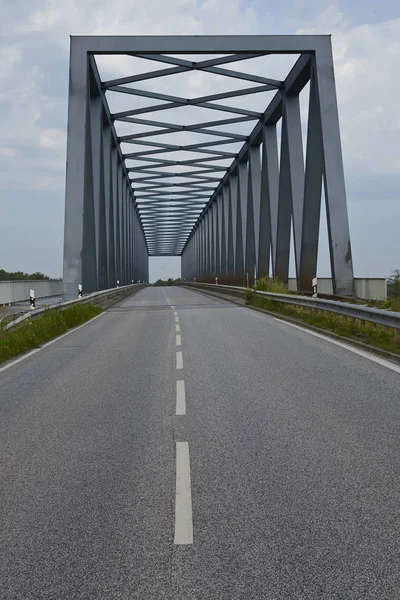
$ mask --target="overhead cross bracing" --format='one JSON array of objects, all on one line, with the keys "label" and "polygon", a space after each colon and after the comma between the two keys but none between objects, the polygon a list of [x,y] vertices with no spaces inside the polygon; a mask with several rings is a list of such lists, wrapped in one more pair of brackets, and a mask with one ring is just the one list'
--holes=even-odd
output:
[{"label": "overhead cross bracing", "polygon": [[[324,177],[332,271],[337,292],[351,293],[352,277],[350,245],[330,41],[327,36],[249,36],[97,37],[71,38],[71,64],[65,242],[65,276],[70,281],[87,280],[86,288],[99,289],[111,287],[116,278],[130,283],[142,263],[142,277],[146,279],[148,256],[182,255],[182,276],[207,281],[218,277],[221,282],[240,283],[268,273],[287,279],[291,230],[293,222],[296,271],[300,287],[309,289],[316,269],[322,179]],[[305,166],[303,160],[299,94],[309,82],[311,96]],[[292,59],[282,76],[271,72],[273,54]],[[71,232],[77,214],[84,214],[79,230]],[[78,165],[79,176],[70,163]]]},{"label": "overhead cross bracing", "polygon": [[[105,81],[102,85],[110,106],[115,98],[110,98],[110,92],[132,96],[133,106],[128,110],[112,113],[117,132],[121,123],[129,124],[130,132],[118,137],[119,141],[124,149],[124,156],[134,192],[150,256],[155,255],[180,255],[188,237],[204,207],[254,126],[254,122],[259,120],[261,113],[242,106],[224,103],[233,99],[275,91],[283,86],[282,81],[227,67],[246,60],[246,69],[251,68],[249,61],[264,54],[258,53],[215,56],[206,60],[200,56],[195,60],[184,60],[175,56],[160,54],[139,54],[135,55],[147,66],[162,63],[170,65],[166,68],[146,71],[125,77]],[[192,73],[215,75],[213,79],[203,83],[216,87],[222,83],[215,79],[235,80],[236,86],[229,85],[225,91],[190,98],[163,93],[154,89],[155,81],[168,89],[174,89],[178,85],[183,89],[186,83],[181,80],[177,83],[175,75],[186,73],[188,77]],[[135,103],[138,97],[164,102],[161,104],[137,107]],[[185,134],[185,142],[173,143],[180,132]],[[143,113],[152,113],[152,118],[142,118]],[[260,105],[264,108],[269,99],[263,99]],[[133,150],[124,148],[126,143],[134,146]],[[137,70],[142,67],[137,60],[134,65]],[[237,124],[248,126],[238,131]],[[145,82],[152,89],[142,89]],[[166,116],[157,118],[155,111]],[[185,122],[192,117],[196,122]],[[142,83],[141,89],[134,86]],[[214,116],[207,119],[209,112]]]}]

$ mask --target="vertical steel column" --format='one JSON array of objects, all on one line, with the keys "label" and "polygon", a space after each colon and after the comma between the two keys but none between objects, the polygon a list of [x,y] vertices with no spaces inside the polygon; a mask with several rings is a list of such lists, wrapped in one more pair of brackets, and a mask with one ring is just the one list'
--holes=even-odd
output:
[{"label": "vertical steel column", "polygon": [[211,270],[210,257],[211,231],[210,233],[211,227],[211,214],[210,209],[207,209],[205,214],[206,228],[206,271],[205,278],[206,282],[210,282],[211,278]]},{"label": "vertical steel column", "polygon": [[236,264],[237,230],[237,223],[238,201],[238,177],[236,172],[230,176],[229,183],[230,204],[229,219],[229,228],[230,234],[228,242],[228,272],[230,275],[230,281],[232,285],[236,285]]},{"label": "vertical steel column", "polygon": [[215,268],[215,254],[214,247],[215,249],[214,242],[215,242],[214,235],[214,205],[215,204],[211,203],[208,208],[209,216],[209,281],[214,284],[215,278],[214,272]]},{"label": "vertical steel column", "polygon": [[301,257],[298,290],[312,292],[312,280],[317,274],[317,262],[320,221],[323,167],[323,154],[320,117],[315,74],[315,61],[313,61],[310,84],[308,119],[304,197]]},{"label": "vertical steel column", "polygon": [[201,281],[201,220],[200,220],[196,229],[196,242],[197,264],[197,270],[196,277],[197,281]]},{"label": "vertical steel column", "polygon": [[200,219],[198,230],[199,246],[198,245],[199,251],[198,249],[199,255],[199,260],[198,277],[198,281],[203,281],[203,221],[204,220]]},{"label": "vertical steel column", "polygon": [[88,66],[87,61],[82,61],[82,54],[76,44],[71,39],[69,81],[68,126],[67,150],[66,193],[64,231],[64,261],[63,266],[64,298],[69,299],[77,297],[78,285],[85,281],[84,292],[93,291],[97,288],[94,215],[91,164],[90,115],[89,111]]},{"label": "vertical steel column", "polygon": [[89,110],[90,114],[91,150],[92,163],[93,191],[96,234],[97,276],[97,289],[101,290],[107,288],[108,283],[107,260],[107,243],[104,177],[103,136],[102,137],[103,123],[103,112],[102,97],[99,91],[90,64],[89,69],[90,73],[89,78],[90,102]]},{"label": "vertical steel column", "polygon": [[117,275],[117,280],[121,283],[123,278],[122,263],[122,246],[121,242],[122,236],[122,182],[122,166],[117,158],[116,176],[117,174],[117,219],[116,221],[117,225],[116,240],[117,250],[116,255],[118,260],[116,273]]},{"label": "vertical steel column", "polygon": [[128,267],[129,265],[128,274],[128,283],[131,283],[133,279],[132,258],[133,257],[132,248],[132,230],[133,208],[133,201],[131,196],[129,194],[128,209]]},{"label": "vertical steel column", "polygon": [[202,223],[202,281],[206,281],[206,277],[207,247],[207,217],[206,213],[203,214]]},{"label": "vertical steel column", "polygon": [[343,166],[336,92],[331,43],[330,38],[325,38],[324,49],[316,51],[316,59],[315,68],[321,121],[322,143],[324,166],[324,182],[330,253],[333,287],[334,294],[345,295],[354,295],[354,278],[346,196]]},{"label": "vertical steel column", "polygon": [[269,275],[270,265],[270,253],[272,250],[272,264],[274,264],[275,251],[276,245],[277,221],[278,204],[279,174],[276,123],[266,124],[263,128],[262,161],[261,197],[260,216],[260,232],[258,273],[260,277]]},{"label": "vertical steel column", "polygon": [[293,218],[294,243],[296,266],[296,275],[299,276],[301,251],[304,181],[304,164],[302,142],[299,99],[298,95],[288,95],[284,97],[283,106],[280,173],[279,182],[279,195],[277,241],[275,275],[286,284],[288,280],[290,248],[291,223]]},{"label": "vertical steel column", "polygon": [[105,123],[103,127],[103,161],[104,183],[105,209],[106,218],[107,260],[107,287],[113,287],[115,279],[115,260],[114,237],[114,219],[112,171],[112,136],[110,124]]},{"label": "vertical steel column", "polygon": [[222,190],[217,196],[218,220],[218,225],[219,255],[220,259],[218,279],[219,283],[226,283],[226,256],[225,233],[224,206]]},{"label": "vertical steel column", "polygon": [[232,245],[232,238],[231,233],[229,228],[230,214],[230,193],[229,182],[223,186],[222,193],[223,206],[224,222],[224,252],[226,264],[225,281],[228,285],[231,284],[233,273],[233,247],[232,249],[231,262],[229,255],[230,241]]},{"label": "vertical steel column", "polygon": [[249,149],[248,184],[248,198],[246,248],[246,255],[245,259],[246,265],[246,271],[249,275],[249,283],[251,286],[254,282],[254,273],[258,279],[258,256],[260,232],[260,213],[261,191],[261,172],[260,149],[260,145],[252,145]]},{"label": "vertical steel column", "polygon": [[219,277],[220,263],[219,238],[218,210],[217,197],[213,202],[213,255],[214,259],[213,264],[213,282],[215,282],[215,278]]},{"label": "vertical steel column", "polygon": [[247,279],[246,263],[247,233],[247,223],[248,201],[248,170],[247,161],[241,161],[238,166],[238,178],[239,182],[238,191],[238,195],[240,202],[241,216],[240,214],[242,229],[242,264],[243,284],[246,285]]},{"label": "vertical steel column", "polygon": [[120,279],[120,259],[119,236],[119,222],[120,218],[119,203],[119,189],[118,166],[118,150],[116,146],[113,146],[111,153],[111,170],[112,188],[114,223],[114,279],[111,283],[111,287],[115,287],[116,281]]},{"label": "vertical steel column", "polygon": [[236,184],[237,184],[236,198],[237,202],[236,221],[236,235],[235,258],[235,285],[242,286],[244,285],[244,264],[243,245],[242,222],[241,195],[240,190],[241,188],[240,163],[237,170]]}]

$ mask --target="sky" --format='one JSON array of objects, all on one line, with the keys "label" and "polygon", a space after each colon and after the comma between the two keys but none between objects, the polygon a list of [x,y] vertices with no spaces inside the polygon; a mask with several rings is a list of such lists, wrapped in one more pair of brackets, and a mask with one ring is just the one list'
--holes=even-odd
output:
[{"label": "sky", "polygon": [[[331,34],[333,47],[354,266],[356,277],[386,277],[400,266],[400,112],[398,108],[400,93],[399,67],[400,59],[400,5],[397,0],[295,0],[139,0],[64,0],[0,0],[0,268],[30,272],[41,271],[55,277],[62,277],[62,265],[69,53],[69,35],[172,35]],[[150,280],[179,276],[179,259],[150,259]],[[326,229],[322,226],[318,268],[319,276],[329,276]],[[104,70],[119,76],[124,67],[111,62],[102,66]]]}]

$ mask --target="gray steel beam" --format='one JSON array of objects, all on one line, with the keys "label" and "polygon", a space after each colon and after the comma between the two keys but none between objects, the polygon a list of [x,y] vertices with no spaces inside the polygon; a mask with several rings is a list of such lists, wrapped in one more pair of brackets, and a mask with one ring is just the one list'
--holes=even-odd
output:
[{"label": "gray steel beam", "polygon": [[238,200],[238,178],[237,173],[231,176],[229,182],[230,204],[230,215],[229,220],[230,234],[230,238],[228,254],[228,273],[231,269],[231,274],[232,284],[236,286],[236,266],[237,254],[236,250],[237,246],[237,234]]},{"label": "gray steel beam", "polygon": [[239,165],[238,170],[238,202],[240,206],[241,239],[242,243],[241,252],[241,262],[239,262],[239,272],[242,276],[244,284],[247,280],[246,273],[247,275],[246,267],[247,269],[246,258],[247,254],[246,250],[247,246],[247,228],[248,196],[248,168],[247,161],[243,160]]},{"label": "gray steel beam", "polygon": [[261,170],[260,149],[260,145],[254,145],[249,148],[248,179],[248,203],[247,216],[246,239],[245,269],[249,276],[249,282],[251,286],[254,281],[254,277],[258,277],[258,254],[260,235],[260,216],[261,194]]},{"label": "gray steel beam", "polygon": [[[85,291],[109,285],[114,276],[127,283],[135,270],[144,278],[148,272],[147,252],[166,249],[184,254],[190,244],[191,253],[184,262],[186,269],[207,281],[216,265],[221,281],[238,281],[247,271],[251,282],[254,270],[250,263],[258,265],[258,273],[268,270],[271,248],[274,273],[286,279],[289,255],[290,223],[293,217],[297,279],[299,287],[309,286],[316,264],[318,228],[313,226],[319,216],[321,180],[324,176],[331,262],[335,291],[352,293],[353,274],[331,48],[328,36],[131,37],[115,38],[99,36],[72,38],[64,260],[65,291],[71,295],[78,282],[84,282]],[[252,87],[189,99],[123,86],[190,70],[199,70],[254,83]],[[102,83],[94,59],[95,54],[128,54],[167,63],[168,68]],[[302,54],[284,82],[233,71],[222,65],[269,53]],[[140,114],[190,105],[225,112],[240,116],[184,126],[132,117]],[[164,103],[111,115],[104,93],[106,89],[160,100]],[[220,104],[222,99],[269,91],[273,88],[278,90],[264,113]],[[305,174],[303,163],[298,95],[310,79],[313,64]],[[185,131],[220,137],[220,140],[183,145],[155,143],[148,138],[180,131]],[[116,119],[162,129],[117,137],[113,123]],[[211,129],[220,126],[253,120],[259,120],[249,136]],[[198,152],[205,157],[176,161],[162,159],[163,154],[178,152]],[[279,179],[275,125],[282,117],[283,121]],[[150,147],[148,151],[122,155],[119,142]],[[180,58],[176,54],[208,54],[212,52],[220,56],[194,62]],[[245,142],[238,153],[209,148]],[[171,208],[182,213],[171,219],[160,213]],[[126,168],[125,159],[145,165]],[[171,173],[173,165],[193,170]],[[230,166],[211,163],[234,158]],[[219,183],[213,192],[207,183]],[[261,142],[263,146],[262,166],[259,153]],[[129,172],[138,176],[130,181]],[[176,177],[171,187],[167,180]]]},{"label": "gray steel beam", "polygon": [[317,274],[317,264],[318,244],[320,225],[320,215],[323,171],[323,155],[321,127],[315,70],[314,64],[310,84],[306,157],[304,193],[303,222],[300,265],[298,289],[312,292],[312,280]]},{"label": "gray steel beam", "polygon": [[262,155],[262,171],[261,194],[260,221],[260,233],[258,255],[258,275],[261,277],[269,275],[270,257],[272,251],[272,264],[275,264],[275,256],[277,229],[278,209],[279,177],[279,169],[276,124],[268,124],[264,126],[263,134]]},{"label": "gray steel beam", "polygon": [[316,49],[315,67],[321,123],[322,145],[324,165],[324,185],[326,205],[333,288],[334,293],[340,295],[354,295],[354,278],[345,185],[336,92],[331,44],[330,37],[323,46]]},{"label": "gray steel beam", "polygon": [[223,36],[206,36],[73,36],[72,40],[79,54],[87,53],[104,55],[119,54],[150,56],[154,59],[159,54],[231,54],[238,55],[243,54],[249,56],[256,54],[289,54],[312,53],[318,49],[325,50],[328,35],[263,35]]}]

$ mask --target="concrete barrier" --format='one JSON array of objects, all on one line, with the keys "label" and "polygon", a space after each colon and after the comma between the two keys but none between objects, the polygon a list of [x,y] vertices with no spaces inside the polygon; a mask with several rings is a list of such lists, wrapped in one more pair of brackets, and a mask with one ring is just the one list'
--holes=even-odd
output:
[{"label": "concrete barrier", "polygon": [[48,297],[52,297],[62,295],[63,291],[63,281],[47,281],[21,280],[16,281],[0,281],[0,305],[7,305],[22,301],[29,300],[30,296],[30,290],[34,289],[36,299]]},{"label": "concrete barrier", "polygon": [[[387,282],[386,278],[355,278],[354,281],[356,297],[363,299],[383,300],[387,300]],[[321,294],[333,295],[332,279],[328,278],[317,278],[317,292]],[[297,283],[295,278],[289,278],[288,283],[288,289],[291,291],[297,291]]]}]

